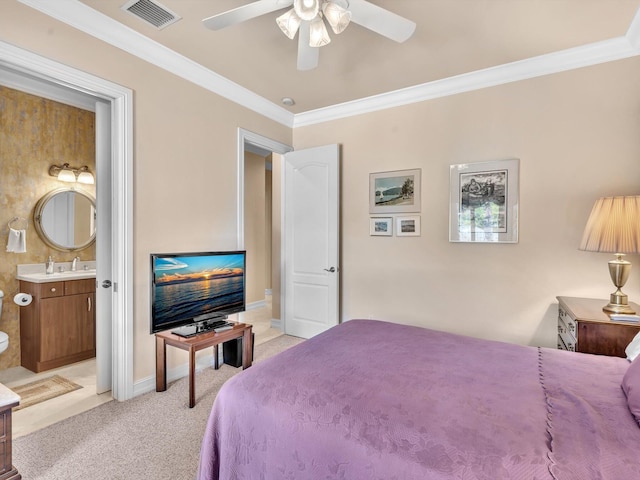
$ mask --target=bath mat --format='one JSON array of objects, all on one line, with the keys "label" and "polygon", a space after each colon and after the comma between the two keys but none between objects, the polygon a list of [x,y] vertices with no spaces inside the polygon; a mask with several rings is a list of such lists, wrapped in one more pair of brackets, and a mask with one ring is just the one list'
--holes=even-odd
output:
[{"label": "bath mat", "polygon": [[22,409],[82,388],[82,386],[58,375],[54,375],[49,377],[22,385],[9,388],[21,397],[20,405],[12,410],[16,411]]}]

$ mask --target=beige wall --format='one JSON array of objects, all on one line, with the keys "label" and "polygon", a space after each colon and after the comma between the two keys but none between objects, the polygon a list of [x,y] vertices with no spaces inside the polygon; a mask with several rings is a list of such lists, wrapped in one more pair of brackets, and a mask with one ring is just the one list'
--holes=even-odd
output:
[{"label": "beige wall", "polygon": [[[237,248],[236,225],[237,128],[241,127],[286,144],[291,144],[291,130],[169,73],[37,12],[17,2],[0,2],[0,39],[54,60],[130,88],[134,91],[134,253],[133,257],[134,283],[134,382],[154,374],[155,348],[154,339],[149,333],[149,254],[155,252],[217,250]],[[169,366],[187,362],[185,352],[169,349]]]},{"label": "beige wall", "polygon": [[265,207],[265,158],[249,152],[245,152],[245,220],[244,224],[245,230],[245,247],[247,254],[246,301],[248,305],[265,299],[266,254]]},{"label": "beige wall", "polygon": [[[0,329],[9,335],[9,348],[0,357],[0,370],[20,365],[20,308],[12,300],[19,287],[19,282],[16,278],[16,266],[20,264],[44,263],[50,254],[55,262],[68,262],[78,255],[84,260],[95,260],[95,245],[78,252],[60,252],[46,245],[39,237],[34,227],[33,215],[36,204],[41,197],[52,190],[71,187],[70,183],[61,182],[48,174],[50,165],[68,163],[75,168],[87,165],[95,176],[95,117],[94,113],[0,86],[0,233],[0,289],[5,293],[0,324]],[[8,224],[15,216],[28,220],[26,232],[26,253],[6,252]],[[88,193],[95,198],[95,185],[75,184],[74,188]],[[15,223],[14,228],[24,228],[23,221]]]},{"label": "beige wall", "polygon": [[[606,266],[609,255],[577,251],[587,217],[598,196],[640,194],[640,89],[636,83],[640,72],[640,58],[625,60],[350,118],[294,130],[295,149],[333,143],[342,144],[342,319],[371,317],[524,344],[555,346],[556,326],[555,295],[607,298],[613,289]],[[520,240],[518,244],[448,243],[449,166],[454,164],[514,158],[520,158]],[[422,168],[421,237],[369,237],[368,189],[370,172]],[[626,289],[632,301],[640,301],[640,258],[631,256],[635,269]]]}]

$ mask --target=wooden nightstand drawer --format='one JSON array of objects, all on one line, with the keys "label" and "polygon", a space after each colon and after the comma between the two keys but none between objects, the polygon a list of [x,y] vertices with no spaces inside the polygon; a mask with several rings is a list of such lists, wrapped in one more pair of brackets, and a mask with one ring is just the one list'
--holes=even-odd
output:
[{"label": "wooden nightstand drawer", "polygon": [[577,339],[577,328],[575,320],[559,305],[558,326],[558,333],[562,335],[568,335],[572,337],[574,344]]},{"label": "wooden nightstand drawer", "polygon": [[576,351],[576,342],[575,338],[570,335],[566,334],[562,334],[558,333],[558,349],[570,351]]},{"label": "wooden nightstand drawer", "polygon": [[[565,297],[557,297],[559,303],[558,310],[558,348],[578,352],[613,356],[626,357],[624,350],[629,343],[640,330],[640,325],[621,322],[612,321],[608,314],[601,309],[607,304],[606,300]],[[632,308],[640,312],[640,306],[631,303]]]}]

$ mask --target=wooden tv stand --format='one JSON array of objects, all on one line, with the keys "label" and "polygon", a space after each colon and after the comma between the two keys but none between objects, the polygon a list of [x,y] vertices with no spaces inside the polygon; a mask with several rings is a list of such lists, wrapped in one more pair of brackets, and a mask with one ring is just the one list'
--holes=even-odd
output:
[{"label": "wooden tv stand", "polygon": [[219,369],[218,349],[219,344],[239,338],[243,338],[242,365],[243,369],[250,367],[252,363],[252,326],[244,323],[233,323],[233,329],[217,333],[213,331],[203,333],[189,337],[184,337],[174,334],[169,331],[156,333],[156,392],[166,391],[166,346],[169,345],[189,352],[189,407],[193,408],[195,404],[195,353],[205,348],[214,347],[214,368]]}]

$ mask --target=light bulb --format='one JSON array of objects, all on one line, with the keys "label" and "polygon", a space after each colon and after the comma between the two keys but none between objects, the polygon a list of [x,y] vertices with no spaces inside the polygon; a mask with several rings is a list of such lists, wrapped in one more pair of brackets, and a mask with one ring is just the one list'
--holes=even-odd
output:
[{"label": "light bulb", "polygon": [[320,9],[319,0],[294,0],[293,6],[296,14],[303,20],[310,21],[317,17]]}]

